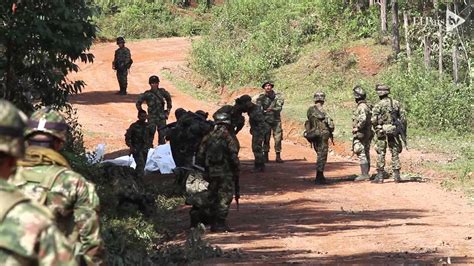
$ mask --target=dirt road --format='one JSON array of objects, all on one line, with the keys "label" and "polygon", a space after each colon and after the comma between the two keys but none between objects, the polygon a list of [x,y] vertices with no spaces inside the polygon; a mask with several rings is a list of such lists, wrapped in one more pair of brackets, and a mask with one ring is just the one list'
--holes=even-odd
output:
[{"label": "dirt road", "polygon": [[[284,142],[283,148],[284,164],[269,163],[264,174],[250,174],[252,154],[250,147],[250,137],[247,130],[238,136],[242,147],[240,157],[243,162],[241,185],[242,198],[239,212],[233,204],[229,217],[229,223],[237,232],[205,235],[208,240],[226,250],[237,249],[236,256],[211,260],[207,263],[312,263],[408,263],[412,262],[474,264],[474,208],[458,195],[443,191],[439,186],[439,182],[413,182],[397,184],[389,181],[382,185],[348,182],[346,177],[359,171],[357,162],[334,154],[330,155],[326,174],[332,181],[328,186],[317,187],[312,184],[315,168],[315,154],[310,148],[288,141]],[[185,67],[187,53],[190,48],[190,41],[186,37],[126,43],[132,52],[134,64],[129,77],[129,96],[114,95],[118,87],[111,64],[116,46],[112,44],[98,44],[93,49],[95,64],[83,66],[77,77],[86,81],[87,86],[82,94],[74,97],[73,102],[78,109],[79,119],[84,128],[86,145],[92,147],[99,143],[107,143],[107,152],[117,155],[126,148],[123,139],[126,128],[135,120],[136,114],[134,103],[137,95],[148,88],[147,81],[151,74],[159,74],[164,69],[174,69],[179,66]],[[179,91],[168,81],[162,78],[162,85],[171,92],[173,99],[173,110],[179,107],[192,110],[203,109],[211,112],[217,108],[213,103],[198,101]],[[180,211],[184,222],[178,226],[184,230],[188,225],[185,207]],[[404,158],[417,158],[403,153]]]}]

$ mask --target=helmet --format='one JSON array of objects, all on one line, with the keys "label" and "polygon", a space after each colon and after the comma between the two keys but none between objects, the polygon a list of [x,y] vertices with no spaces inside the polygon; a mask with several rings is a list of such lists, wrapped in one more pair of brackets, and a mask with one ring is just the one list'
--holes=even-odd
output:
[{"label": "helmet", "polygon": [[267,84],[271,85],[272,89],[274,86],[274,84],[272,82],[268,81],[267,81],[263,83],[261,87],[262,87],[262,90]]},{"label": "helmet", "polygon": [[366,98],[366,94],[362,87],[358,85],[353,88],[353,94],[356,100],[357,99],[364,99]]},{"label": "helmet", "polygon": [[25,127],[26,116],[14,106],[14,105],[7,101],[0,99],[0,152],[5,153],[14,157],[18,158],[23,156],[25,148],[23,135]]},{"label": "helmet", "polygon": [[153,75],[149,77],[149,84],[155,83],[159,83],[160,81],[159,77],[155,75]]},{"label": "helmet", "polygon": [[315,102],[324,102],[325,100],[325,93],[323,92],[316,92],[313,97]]},{"label": "helmet", "polygon": [[390,87],[386,85],[383,85],[377,84],[375,89],[377,94],[380,96],[388,95],[390,92]]},{"label": "helmet", "polygon": [[177,108],[175,111],[175,116],[177,120],[188,111],[184,110],[186,109],[181,108]]},{"label": "helmet", "polygon": [[31,116],[28,122],[27,128],[25,132],[25,137],[28,138],[37,133],[45,133],[57,138],[63,141],[66,141],[66,134],[68,126],[63,116],[59,112],[54,110],[49,107],[45,107],[41,109],[34,112]]},{"label": "helmet", "polygon": [[116,42],[117,44],[124,43],[125,43],[125,41],[124,37],[120,37],[122,36],[118,37],[117,36]]},{"label": "helmet", "polygon": [[214,120],[216,124],[226,124],[231,125],[231,118],[229,114],[227,113],[221,112],[213,115]]}]

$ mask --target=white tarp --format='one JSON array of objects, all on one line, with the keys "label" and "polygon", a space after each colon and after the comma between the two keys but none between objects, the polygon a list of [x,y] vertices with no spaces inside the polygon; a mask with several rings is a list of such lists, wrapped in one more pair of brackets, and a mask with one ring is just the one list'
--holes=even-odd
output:
[{"label": "white tarp", "polygon": [[[160,173],[165,174],[172,173],[172,170],[177,167],[172,156],[171,149],[169,144],[164,144],[158,146],[154,148],[149,149],[145,166],[145,171],[150,172],[160,171]],[[135,169],[136,165],[135,161],[132,155],[128,155],[119,157],[114,159],[106,160],[102,161],[105,153],[105,144],[98,144],[96,151],[92,155],[88,157],[89,162],[94,163],[111,163],[120,166],[127,166]]]},{"label": "white tarp", "polygon": [[172,169],[176,168],[176,165],[172,156],[171,149],[169,144],[160,145],[153,149],[150,149],[148,153],[147,160],[145,167],[145,171],[151,172],[159,170],[161,174],[167,174],[172,173]]}]

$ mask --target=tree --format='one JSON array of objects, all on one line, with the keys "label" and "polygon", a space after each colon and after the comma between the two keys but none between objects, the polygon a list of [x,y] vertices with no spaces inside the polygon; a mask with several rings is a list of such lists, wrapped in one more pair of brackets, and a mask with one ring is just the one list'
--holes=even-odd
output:
[{"label": "tree", "polygon": [[88,51],[95,37],[96,28],[92,20],[92,6],[89,0],[66,0],[58,1],[36,0],[23,1],[17,0],[3,0],[0,4],[0,24],[0,59],[0,87],[0,96],[15,103],[21,109],[28,112],[32,111],[36,105],[50,105],[58,108],[66,105],[69,95],[80,92],[84,85],[84,81],[72,81],[66,78],[68,73],[78,71],[78,66],[74,63],[79,59],[84,62],[93,62],[93,55]]},{"label": "tree", "polygon": [[398,8],[398,4],[397,0],[392,0],[392,48],[394,53],[394,57],[397,58],[397,57],[400,52],[400,40],[399,27]]},{"label": "tree", "polygon": [[380,6],[380,10],[381,26],[381,30],[384,35],[387,33],[387,1],[389,0],[380,0],[379,2]]}]

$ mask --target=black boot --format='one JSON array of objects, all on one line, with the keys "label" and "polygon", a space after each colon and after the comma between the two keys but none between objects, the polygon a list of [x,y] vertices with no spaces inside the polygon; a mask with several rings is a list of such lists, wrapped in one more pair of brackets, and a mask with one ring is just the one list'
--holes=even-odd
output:
[{"label": "black boot", "polygon": [[360,175],[353,181],[361,181],[368,180],[370,179],[369,172],[369,165],[367,164],[362,164],[360,165],[361,171],[361,175]]},{"label": "black boot", "polygon": [[384,170],[382,169],[377,169],[377,174],[375,178],[370,182],[375,183],[383,183],[384,175]]},{"label": "black boot", "polygon": [[276,161],[275,159],[276,163],[284,163],[284,162],[281,158],[281,156],[280,152],[276,152]]},{"label": "black boot", "polygon": [[269,162],[269,153],[268,152],[264,152],[263,155],[264,162],[267,163]]},{"label": "black boot", "polygon": [[326,184],[326,180],[322,171],[317,171],[316,177],[314,183],[318,185],[322,185]]},{"label": "black boot", "polygon": [[401,181],[400,173],[400,169],[395,169],[393,170],[393,174],[394,182],[396,183],[400,183]]}]

